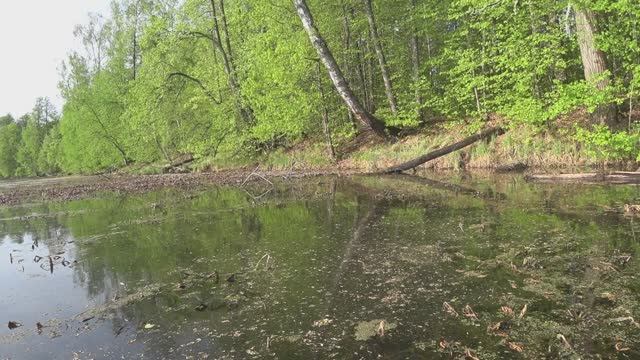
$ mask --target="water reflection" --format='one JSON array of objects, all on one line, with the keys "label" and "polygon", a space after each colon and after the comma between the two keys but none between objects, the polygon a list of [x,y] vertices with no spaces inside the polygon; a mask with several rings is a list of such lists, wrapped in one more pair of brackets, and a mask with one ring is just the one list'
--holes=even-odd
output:
[{"label": "water reflection", "polygon": [[[80,201],[0,208],[0,251],[7,261],[0,261],[0,281],[4,290],[0,302],[0,320],[21,322],[20,329],[0,328],[0,358],[86,358],[129,357],[172,358],[190,356],[197,358],[357,358],[492,357],[635,356],[640,341],[634,324],[640,310],[638,299],[636,221],[622,216],[616,209],[639,198],[636,187],[561,187],[529,185],[518,178],[470,179],[458,182],[401,177],[325,179],[282,184],[258,199],[250,194],[263,192],[221,187],[199,192],[163,191],[134,196],[110,195]],[[442,311],[445,301],[454,311]]]}]

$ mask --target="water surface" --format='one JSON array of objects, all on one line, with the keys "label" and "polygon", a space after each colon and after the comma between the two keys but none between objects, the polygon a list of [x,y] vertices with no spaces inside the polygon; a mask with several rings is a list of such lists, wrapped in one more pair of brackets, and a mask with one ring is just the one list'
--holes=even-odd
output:
[{"label": "water surface", "polygon": [[[277,358],[282,359],[330,359],[533,358],[638,358],[640,354],[638,276],[638,219],[623,215],[624,204],[640,203],[640,190],[634,186],[532,185],[518,177],[458,178],[434,181],[405,177],[326,178],[278,183],[273,189],[266,183],[243,188],[217,187],[194,191],[167,190],[133,195],[107,193],[92,199],[0,207],[0,359],[202,358],[219,359]],[[9,330],[9,321],[23,325]]]}]

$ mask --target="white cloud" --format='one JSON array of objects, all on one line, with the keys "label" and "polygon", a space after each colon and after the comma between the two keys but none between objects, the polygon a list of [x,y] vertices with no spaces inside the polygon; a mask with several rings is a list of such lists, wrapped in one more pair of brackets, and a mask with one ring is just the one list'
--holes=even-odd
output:
[{"label": "white cloud", "polygon": [[62,103],[57,86],[59,79],[59,65],[71,50],[79,48],[78,42],[74,39],[73,30],[76,25],[85,23],[89,12],[108,14],[110,7],[110,0],[30,0],[12,1],[0,0],[0,116],[6,113],[11,113],[16,117],[30,111],[38,96],[49,96],[59,107]]}]

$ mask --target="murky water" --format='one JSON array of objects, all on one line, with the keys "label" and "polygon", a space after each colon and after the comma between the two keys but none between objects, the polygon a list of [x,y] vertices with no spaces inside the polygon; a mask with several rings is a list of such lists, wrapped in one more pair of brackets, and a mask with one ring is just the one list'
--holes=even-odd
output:
[{"label": "murky water", "polygon": [[531,185],[516,177],[447,179],[457,185],[404,177],[340,179],[326,178],[276,184],[275,190],[263,183],[244,189],[222,187],[190,192],[169,190],[139,195],[106,194],[92,199],[0,208],[0,359],[202,358],[219,359],[277,358],[282,359],[378,359],[640,358],[640,280],[638,276],[640,219],[623,215],[624,204],[640,203],[640,187]]}]

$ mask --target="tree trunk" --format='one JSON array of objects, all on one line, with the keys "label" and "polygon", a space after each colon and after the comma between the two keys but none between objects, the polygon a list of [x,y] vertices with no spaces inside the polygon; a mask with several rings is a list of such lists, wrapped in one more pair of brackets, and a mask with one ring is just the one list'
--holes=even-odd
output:
[{"label": "tree trunk", "polygon": [[[595,38],[597,34],[596,23],[596,15],[592,10],[575,8],[577,36],[584,70],[585,79],[590,82],[594,82],[597,89],[604,90],[610,83],[610,78],[604,76],[608,69],[604,52],[596,47]],[[615,108],[611,105],[604,105],[597,109],[594,115],[594,120],[600,123],[611,125],[615,120]]]},{"label": "tree trunk", "polygon": [[362,91],[362,96],[364,100],[364,106],[368,112],[373,113],[374,111],[373,105],[370,100],[368,84],[367,77],[366,64],[364,52],[363,47],[363,42],[360,38],[356,43],[357,69]]},{"label": "tree trunk", "polygon": [[228,25],[225,9],[224,4],[224,0],[220,0],[219,5],[220,3],[220,10],[222,18],[222,26],[225,37],[225,41],[227,49],[227,53],[232,67],[235,71],[235,65],[233,60],[233,56]]},{"label": "tree trunk", "polygon": [[363,52],[363,56],[368,90],[368,99],[369,107],[368,111],[371,113],[375,113],[377,109],[375,94],[375,74],[374,67],[375,50],[372,50],[372,42],[371,37],[369,32],[369,37],[365,40],[363,40],[364,48],[366,51]]},{"label": "tree trunk", "polygon": [[329,124],[329,112],[326,104],[326,100],[324,90],[322,84],[320,62],[317,62],[317,85],[321,100],[323,133],[324,133],[327,149],[331,160],[335,162],[337,158],[336,155],[335,148],[333,144],[331,132]]},{"label": "tree trunk", "polygon": [[243,121],[245,125],[253,123],[253,111],[244,105],[240,90],[239,82],[236,76],[235,68],[231,58],[230,50],[231,48],[228,32],[226,29],[226,18],[222,20],[226,37],[227,48],[223,45],[219,22],[220,23],[216,5],[214,0],[210,0],[213,17],[213,36],[211,39],[214,49],[218,49],[221,55],[225,72],[228,78],[228,84],[234,98],[236,110]]},{"label": "tree trunk", "polygon": [[499,127],[494,127],[477,134],[469,137],[451,145],[441,148],[402,164],[389,168],[383,172],[387,174],[396,173],[400,173],[417,167],[427,162],[446,155],[455,151],[460,150],[473,144],[478,141],[488,138],[494,135],[500,135],[504,134],[505,130]]},{"label": "tree trunk", "polygon": [[[413,78],[415,89],[415,99],[417,110],[418,118],[420,123],[425,123],[425,116],[423,106],[423,100],[421,92],[419,88],[421,64],[420,49],[420,44],[418,35],[418,31],[417,26],[413,25],[411,41],[411,54],[412,64]],[[412,0],[412,9],[414,13],[416,12],[417,0]]]},{"label": "tree trunk", "polygon": [[599,183],[622,184],[640,184],[640,172],[614,172],[610,173],[589,173],[567,174],[536,174],[527,176],[526,179],[530,181],[545,183],[581,183],[594,184]]},{"label": "tree trunk", "polygon": [[375,134],[382,138],[386,138],[385,128],[383,123],[366,111],[359,100],[354,94],[351,89],[328,46],[316,27],[311,13],[305,1],[306,0],[294,0],[294,5],[313,46],[316,50],[321,60],[327,69],[330,77],[336,89],[349,109],[362,124],[374,131]]},{"label": "tree trunk", "polygon": [[[353,79],[353,68],[351,64],[353,59],[352,54],[352,36],[350,23],[349,18],[349,13],[347,10],[347,5],[343,4],[342,6],[343,24],[343,30],[345,53],[345,58],[344,60],[346,75],[347,78]],[[353,115],[350,111],[346,111],[348,121],[353,127],[357,131],[358,125]],[[367,107],[366,102],[366,93],[363,93],[361,98],[365,99],[365,108]],[[365,88],[361,87],[360,89],[362,90]],[[358,67],[357,62],[355,67]]]},{"label": "tree trunk", "polygon": [[136,80],[137,76],[137,67],[138,57],[137,50],[138,46],[137,37],[137,32],[138,31],[134,30],[133,35],[133,53],[132,64],[133,80]]},{"label": "tree trunk", "polygon": [[138,64],[138,33],[140,12],[139,7],[139,1],[135,3],[134,17],[134,21],[132,37],[132,80],[136,80],[137,76]]},{"label": "tree trunk", "polygon": [[[578,9],[576,12],[576,23],[578,39],[584,71],[586,81],[594,81],[600,77],[608,70],[604,53],[596,47],[595,40],[596,33],[595,20],[595,15],[592,10],[584,9]],[[599,90],[603,90],[608,86],[610,81],[607,77],[599,80],[596,85]]]},{"label": "tree trunk", "polygon": [[364,0],[366,13],[367,15],[372,40],[378,60],[384,84],[386,94],[391,110],[394,115],[397,115],[398,111],[397,106],[397,102],[393,90],[392,80],[388,68],[385,55],[379,37],[378,30],[373,11],[372,4],[372,0]]}]

